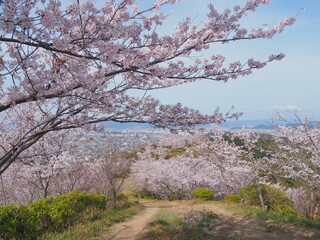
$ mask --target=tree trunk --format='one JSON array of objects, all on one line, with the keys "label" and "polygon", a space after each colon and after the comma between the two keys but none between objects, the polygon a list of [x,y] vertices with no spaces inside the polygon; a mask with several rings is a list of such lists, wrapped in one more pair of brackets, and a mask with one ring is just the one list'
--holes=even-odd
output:
[{"label": "tree trunk", "polygon": [[312,191],[310,195],[310,199],[309,203],[307,207],[307,214],[309,219],[314,220],[315,220],[318,210],[318,202],[319,198],[320,197],[316,196]]},{"label": "tree trunk", "polygon": [[117,207],[117,201],[116,196],[116,192],[114,192],[113,195],[113,201],[114,207]]},{"label": "tree trunk", "polygon": [[266,207],[265,203],[261,189],[261,185],[259,182],[257,185],[258,194],[260,201],[263,213],[264,212],[268,211],[267,210],[267,205]]}]

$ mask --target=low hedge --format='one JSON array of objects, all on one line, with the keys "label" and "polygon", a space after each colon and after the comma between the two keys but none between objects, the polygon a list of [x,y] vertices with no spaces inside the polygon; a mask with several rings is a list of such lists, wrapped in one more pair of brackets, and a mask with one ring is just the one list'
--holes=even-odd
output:
[{"label": "low hedge", "polygon": [[57,231],[63,230],[70,226],[71,226],[80,221],[84,221],[88,218],[92,217],[96,214],[105,209],[106,203],[105,195],[100,194],[86,193],[78,191],[73,191],[67,194],[55,197],[47,197],[25,206],[15,204],[0,207],[0,237],[4,238],[25,239],[35,239],[46,232]]},{"label": "low hedge", "polygon": [[226,195],[225,200],[228,202],[236,203],[240,203],[241,201],[241,199],[239,195],[237,194],[232,194],[230,193]]},{"label": "low hedge", "polygon": [[197,199],[207,200],[211,200],[215,193],[215,191],[210,189],[204,188],[200,188],[193,190],[191,193],[192,196]]}]

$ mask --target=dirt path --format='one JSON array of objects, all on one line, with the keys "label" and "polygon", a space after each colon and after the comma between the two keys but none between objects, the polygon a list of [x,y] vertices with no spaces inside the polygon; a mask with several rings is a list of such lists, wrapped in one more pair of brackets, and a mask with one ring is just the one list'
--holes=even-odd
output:
[{"label": "dirt path", "polygon": [[144,210],[139,214],[133,217],[129,220],[125,222],[119,223],[112,226],[106,235],[101,236],[100,240],[139,240],[143,239],[143,235],[145,232],[147,225],[158,212],[162,209],[168,209],[172,208],[176,211],[180,210],[174,206],[177,206],[177,202],[159,201],[145,200],[141,200],[140,203],[144,206]]},{"label": "dirt path", "polygon": [[214,228],[215,235],[219,235],[222,239],[243,240],[309,240],[320,240],[320,231],[316,231],[312,229],[306,229],[301,227],[297,227],[290,224],[282,224],[255,220],[238,213],[233,209],[229,209],[223,204],[215,202],[195,203],[188,201],[175,201],[171,202],[165,201],[142,200],[141,202],[145,208],[142,213],[135,216],[128,221],[113,225],[107,235],[101,237],[100,239],[107,240],[142,240],[148,223],[152,220],[152,217],[162,209],[166,209],[172,211],[182,214],[192,210],[202,210],[211,211],[219,216],[221,220]]},{"label": "dirt path", "polygon": [[139,239],[139,237],[145,232],[143,231],[152,218],[160,209],[160,207],[146,204],[144,204],[145,210],[144,208],[143,212],[133,217],[129,220],[125,222],[119,223],[112,226],[108,234],[102,237],[101,239],[106,240],[132,240]]}]

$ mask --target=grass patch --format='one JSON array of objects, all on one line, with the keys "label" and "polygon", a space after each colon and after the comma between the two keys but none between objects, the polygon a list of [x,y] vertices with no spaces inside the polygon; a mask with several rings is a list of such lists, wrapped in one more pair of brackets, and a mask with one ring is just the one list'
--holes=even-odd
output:
[{"label": "grass patch", "polygon": [[271,212],[264,212],[259,209],[248,207],[242,207],[242,208],[246,214],[247,213],[250,217],[252,217],[256,218],[260,220],[276,222],[291,223],[295,225],[304,227],[313,228],[320,230],[320,221],[316,221],[310,220],[303,216],[295,215],[291,215],[287,216],[278,214]]},{"label": "grass patch", "polygon": [[211,212],[201,211],[193,211],[189,212],[182,217],[180,217],[175,213],[170,212],[166,211],[161,211],[155,218],[148,226],[148,231],[143,239],[150,240],[174,240],[178,239],[191,240],[222,239],[220,237],[213,235],[215,234],[211,231],[214,227],[220,220],[217,215],[216,215]]},{"label": "grass patch", "polygon": [[224,202],[220,201],[221,205],[222,203],[226,209],[230,209],[237,212],[246,214],[250,217],[264,221],[276,222],[281,223],[290,223],[295,225],[304,227],[317,229],[320,230],[320,221],[318,220],[313,221],[308,219],[304,216],[300,214],[298,215],[283,215],[275,213],[270,211],[264,212],[259,208],[261,207],[255,207],[248,205],[245,204],[229,203],[225,201]]},{"label": "grass patch", "polygon": [[69,228],[63,232],[59,233],[49,233],[44,235],[39,239],[46,240],[87,240],[87,239],[99,237],[103,232],[107,231],[109,227],[115,223],[122,222],[128,218],[136,214],[143,209],[142,205],[135,203],[130,203],[128,202],[124,204],[113,209],[107,210],[91,218],[88,222],[79,224]]}]

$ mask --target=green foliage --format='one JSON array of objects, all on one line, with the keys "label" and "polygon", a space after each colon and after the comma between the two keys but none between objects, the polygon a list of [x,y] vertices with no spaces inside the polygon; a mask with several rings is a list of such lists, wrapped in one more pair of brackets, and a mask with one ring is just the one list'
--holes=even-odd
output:
[{"label": "green foliage", "polygon": [[192,196],[198,199],[207,200],[211,200],[215,193],[216,192],[210,189],[204,188],[200,188],[193,190],[191,193]]},{"label": "green foliage", "polygon": [[297,187],[299,183],[297,179],[289,178],[281,177],[279,180],[280,184],[285,187],[289,188],[293,188]]},{"label": "green foliage", "polygon": [[152,195],[138,195],[143,199],[152,199],[150,200],[154,199],[157,199],[157,197]]},{"label": "green foliage", "polygon": [[153,195],[153,194],[146,190],[141,190],[143,191],[135,192],[133,193],[133,197],[137,198],[148,199],[157,199],[157,197]]},{"label": "green foliage", "polygon": [[241,199],[239,195],[237,194],[233,194],[229,193],[231,194],[227,194],[225,198],[226,201],[236,203],[240,203],[241,201]]},{"label": "green foliage", "polygon": [[269,186],[264,184],[263,189],[263,193],[265,196],[267,200],[267,205],[270,210],[276,213],[287,215],[293,214],[297,214],[296,213],[293,209],[293,202],[286,196],[285,192],[282,191],[274,187]]},{"label": "green foliage", "polygon": [[40,219],[42,226],[51,231],[59,231],[68,227],[75,224],[78,220],[91,213],[97,212],[98,209],[105,209],[106,204],[106,200],[104,195],[100,194],[86,193],[77,191],[73,191],[65,195],[58,196],[55,198],[46,198],[36,201],[28,206],[36,213]]},{"label": "green foliage", "polygon": [[102,211],[98,216],[97,214],[98,218],[82,223],[77,224],[67,229],[62,232],[51,232],[45,234],[38,239],[42,240],[55,240],[60,239],[77,240],[100,239],[104,238],[101,235],[105,233],[112,224],[116,223],[121,222],[143,210],[142,204],[127,202],[121,205],[116,208],[108,209],[110,210]]},{"label": "green foliage", "polygon": [[[261,191],[261,193],[268,210],[272,211],[278,214],[289,215],[296,214],[296,212],[293,208],[293,202],[286,196],[285,192],[282,191],[274,187],[273,187],[263,184],[260,185]],[[252,205],[261,205],[260,199],[259,197],[257,185],[251,185],[253,186],[246,187],[240,190],[239,193],[240,198],[244,200],[245,203]]]},{"label": "green foliage", "polygon": [[292,215],[296,215],[297,213],[292,207],[287,204],[281,204],[281,203],[276,205],[270,210],[273,212],[277,214],[279,214],[287,216]]},{"label": "green foliage", "polygon": [[151,157],[155,159],[155,160],[159,160],[159,155],[152,152],[151,155]]},{"label": "green foliage", "polygon": [[128,196],[127,196],[123,193],[116,193],[116,200],[119,201],[127,201],[128,200]]},{"label": "green foliage", "polygon": [[305,227],[319,229],[320,231],[320,222],[318,221],[310,220],[305,217],[306,216],[300,215],[283,215],[272,212],[264,212],[259,209],[253,208],[248,208],[243,210],[250,215],[248,216],[254,217],[258,219],[266,221],[279,222],[291,223],[295,225]]},{"label": "green foliage", "polygon": [[176,194],[171,194],[169,197],[169,201],[174,201],[178,199]]},{"label": "green foliage", "polygon": [[256,185],[252,185],[252,186],[245,187],[240,190],[239,193],[240,198],[243,199],[246,204],[253,205],[261,205],[258,193],[257,187]]},{"label": "green foliage", "polygon": [[186,150],[182,148],[168,148],[167,153],[166,159],[174,158],[178,156],[182,156],[181,155],[185,154]]},{"label": "green foliage", "polygon": [[18,205],[4,206],[0,207],[0,237],[20,239],[35,239],[45,232],[50,231],[60,231],[80,221],[92,216],[105,208],[106,204],[105,196],[100,194],[89,194],[77,191],[74,191],[67,194],[56,197],[48,197],[27,205],[26,206]]},{"label": "green foliage", "polygon": [[13,204],[14,205],[8,205],[0,207],[0,237],[6,238],[27,239],[32,239],[38,237],[40,234],[38,224],[39,222],[37,218],[29,208],[25,206]]}]

